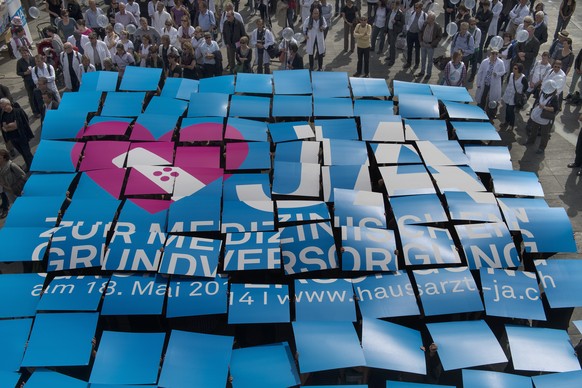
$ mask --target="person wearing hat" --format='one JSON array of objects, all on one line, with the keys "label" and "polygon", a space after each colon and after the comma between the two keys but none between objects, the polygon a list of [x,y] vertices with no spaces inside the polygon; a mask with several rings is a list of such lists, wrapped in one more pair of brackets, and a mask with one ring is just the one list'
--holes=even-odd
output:
[{"label": "person wearing hat", "polygon": [[557,52],[561,51],[563,48],[563,43],[569,36],[569,32],[565,30],[563,30],[558,33],[558,37],[554,39],[548,51],[549,51],[550,57],[551,57]]},{"label": "person wearing hat", "polygon": [[555,81],[551,80],[545,80],[542,84],[540,97],[535,102],[528,121],[526,125],[526,132],[527,134],[526,145],[534,144],[537,138],[538,131],[541,133],[540,143],[536,152],[538,154],[544,153],[550,138],[550,133],[555,117],[559,110],[559,100]]},{"label": "person wearing hat", "polygon": [[476,83],[477,87],[475,98],[479,106],[483,109],[485,109],[489,117],[495,117],[497,110],[497,106],[501,98],[502,84],[502,80],[505,73],[506,72],[504,62],[500,59],[498,50],[492,49],[488,58],[484,59],[481,63],[476,75],[477,81]]},{"label": "person wearing hat", "polygon": [[15,59],[19,59],[22,57],[20,49],[22,47],[27,48],[31,53],[32,47],[30,42],[26,36],[24,28],[21,26],[16,26],[14,29],[12,38],[10,41],[10,46]]}]

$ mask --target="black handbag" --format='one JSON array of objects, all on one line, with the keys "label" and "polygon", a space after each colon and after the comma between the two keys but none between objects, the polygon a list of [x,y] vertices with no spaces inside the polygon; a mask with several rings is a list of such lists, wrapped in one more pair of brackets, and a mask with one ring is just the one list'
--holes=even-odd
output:
[{"label": "black handbag", "polygon": [[521,110],[525,105],[527,101],[527,96],[523,93],[518,93],[515,84],[515,79],[512,75],[512,79],[514,90],[515,90],[514,103],[516,109]]}]

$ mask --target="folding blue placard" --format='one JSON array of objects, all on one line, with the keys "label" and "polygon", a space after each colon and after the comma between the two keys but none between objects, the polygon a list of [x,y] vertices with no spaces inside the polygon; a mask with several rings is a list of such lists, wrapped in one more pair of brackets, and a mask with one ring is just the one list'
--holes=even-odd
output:
[{"label": "folding blue placard", "polygon": [[[187,197],[198,194],[203,195],[207,194],[212,195],[219,193],[224,174],[222,169],[217,167],[198,167],[195,162],[192,166],[188,166],[185,161],[183,166],[174,167],[174,170],[177,174],[174,185],[172,199],[173,201],[177,201]],[[214,161],[213,150],[210,150],[208,161],[206,165],[211,166]],[[179,161],[180,153],[177,153],[176,160]],[[200,150],[200,154],[204,155],[204,150]]]},{"label": "folding blue placard", "polygon": [[576,252],[577,250],[571,222],[564,208],[528,208],[526,213],[517,218],[520,230],[522,231],[523,241],[526,252]]},{"label": "folding blue placard", "polygon": [[314,132],[308,122],[284,122],[280,123],[270,123],[268,126],[271,136],[273,143],[277,143],[287,141],[298,140],[312,138],[315,136]]},{"label": "folding blue placard", "polygon": [[385,79],[365,78],[350,77],[349,80],[353,96],[356,97],[390,97],[391,95],[389,88]]},{"label": "folding blue placard", "polygon": [[47,286],[44,291],[40,301],[37,306],[37,311],[97,311],[103,294],[109,281],[109,277],[93,276],[80,276],[76,277],[62,276],[63,277],[56,276]]},{"label": "folding blue placard", "polygon": [[440,198],[435,194],[423,194],[419,195],[394,197],[389,199],[392,210],[398,226],[406,225],[427,224],[439,223],[448,221],[448,217],[443,208]]},{"label": "folding blue placard", "polygon": [[296,196],[318,198],[320,194],[320,189],[319,185],[320,179],[320,168],[319,164],[313,163],[277,162],[275,162],[274,169],[274,173],[272,190],[273,194]]},{"label": "folding blue placard", "polygon": [[[125,183],[126,169],[119,169],[106,169],[87,171],[82,174],[74,193],[75,199],[82,199],[95,198],[97,199],[109,197],[115,199],[120,198],[123,184]],[[100,183],[104,184],[104,187],[100,186]]]},{"label": "folding blue placard", "polygon": [[75,226],[62,228],[56,231],[53,236],[48,254],[47,270],[50,272],[74,269],[97,267],[101,267],[103,255],[105,254],[105,248],[106,238],[104,225],[109,224],[107,219],[98,220],[88,217],[86,222],[81,219],[73,219],[63,222],[66,224],[75,224]]},{"label": "folding blue placard", "polygon": [[323,149],[324,165],[367,165],[369,164],[367,151],[365,142],[339,139],[323,139]]},{"label": "folding blue placard", "polygon": [[550,374],[533,376],[532,378],[535,388],[565,388],[579,386],[582,384],[582,371],[573,371],[569,372],[566,372]]},{"label": "folding blue placard", "polygon": [[[290,348],[287,343],[278,343],[246,348],[242,348],[233,350],[230,364],[230,374],[233,378],[233,388],[262,388],[285,387],[295,386],[300,384],[300,380]],[[297,71],[286,71],[286,73],[293,73]]]},{"label": "folding blue placard", "polygon": [[473,102],[473,99],[466,88],[462,87],[451,86],[443,85],[434,85],[430,84],[430,89],[433,95],[440,100],[446,101],[465,102]]},{"label": "folding blue placard", "polygon": [[61,197],[65,196],[76,174],[70,173],[58,173],[56,174],[32,174],[27,180],[23,190],[23,196],[33,197],[52,196]]},{"label": "folding blue placard", "polygon": [[29,367],[48,366],[52,367],[65,366],[80,366],[89,365],[93,346],[91,341],[95,335],[99,313],[50,313],[48,314],[37,314],[24,357],[22,361],[22,366]]},{"label": "folding blue placard", "polygon": [[26,382],[26,388],[45,388],[49,387],[70,388],[87,388],[88,384],[87,382],[59,373],[46,369],[36,369]]},{"label": "folding blue placard", "polygon": [[[196,231],[216,231],[220,230],[220,224],[221,200],[220,196],[207,195],[203,193],[196,193],[196,194],[183,198],[176,202],[173,202],[170,206],[168,218],[168,230],[189,232]],[[191,210],[195,205],[198,210],[192,214]]]},{"label": "folding blue placard", "polygon": [[[76,93],[65,93],[62,95],[58,110],[61,111],[67,111],[71,113],[78,111],[93,112],[97,112],[101,103],[102,93],[101,91],[81,91]],[[45,125],[43,122],[43,132]],[[45,117],[45,123],[46,121],[46,115]],[[46,112],[48,115],[49,111]]]},{"label": "folding blue placard", "polygon": [[489,192],[451,192],[444,192],[449,213],[451,220],[459,220],[499,222],[503,222],[500,210],[493,194]]},{"label": "folding blue placard", "polygon": [[105,297],[101,311],[101,315],[161,315],[167,288],[168,279],[158,275],[152,274],[135,275],[133,274],[124,275],[120,274],[113,274],[105,292]]},{"label": "folding blue placard", "polygon": [[478,192],[485,192],[486,190],[478,175],[468,166],[427,166],[427,169],[436,183],[436,185],[441,194],[447,191]]},{"label": "folding blue placard", "polygon": [[128,333],[104,331],[99,343],[89,382],[101,384],[157,384],[159,366],[166,333]]},{"label": "folding blue placard", "polygon": [[488,268],[517,268],[520,264],[520,259],[518,251],[507,227],[504,222],[490,223],[474,223],[462,225],[455,225],[455,229],[460,240],[468,264],[471,269]]},{"label": "folding blue placard", "polygon": [[36,309],[41,293],[45,279],[46,274],[28,273],[30,274],[6,274],[0,275],[0,318],[33,317],[36,313]]},{"label": "folding blue placard", "polygon": [[321,169],[323,192],[324,195],[323,199],[327,202],[334,202],[334,189],[346,189],[353,190],[372,191],[370,175],[368,166],[364,165],[336,165],[334,166],[322,166]]},{"label": "folding blue placard", "polygon": [[287,223],[302,221],[330,221],[331,217],[327,205],[321,201],[277,201],[277,213],[280,224],[284,225]]},{"label": "folding blue placard", "polygon": [[182,116],[188,107],[188,101],[183,100],[169,97],[154,96],[150,101],[145,109],[145,113],[150,114],[165,114],[175,116]]},{"label": "folding blue placard", "polygon": [[481,370],[463,369],[462,372],[463,386],[475,388],[532,388],[532,383],[530,377],[498,372]]},{"label": "folding blue placard", "polygon": [[432,96],[432,92],[429,84],[409,82],[404,81],[394,80],[393,83],[393,87],[394,91],[393,95],[400,99],[401,95],[405,95],[407,94],[411,95],[424,96]]},{"label": "folding blue placard", "polygon": [[115,92],[118,79],[118,72],[98,71],[84,74],[82,83],[80,87],[80,92],[90,91],[111,92]]},{"label": "folding blue placard", "polygon": [[218,262],[222,244],[222,240],[216,240],[198,237],[176,236],[171,236],[166,242],[160,266],[158,272],[164,274],[171,274],[212,278],[216,277]]},{"label": "folding blue placard", "polygon": [[506,270],[498,270],[490,268],[481,268],[480,273],[483,295],[486,311],[488,316],[493,316],[536,320],[545,321],[546,319],[535,274],[530,272]]},{"label": "folding blue placard", "polygon": [[388,116],[381,114],[368,114],[360,116],[362,140],[366,141],[389,142],[404,142],[404,130],[401,117],[396,115],[392,116]]},{"label": "folding blue placard", "polygon": [[386,219],[385,208],[382,194],[375,192],[351,190],[339,189],[334,189],[335,210],[334,221],[334,227],[343,226],[375,227],[386,228]]},{"label": "folding blue placard", "polygon": [[369,114],[387,114],[391,115],[394,114],[394,104],[392,101],[380,100],[371,100],[359,99],[354,101],[354,116],[361,116]]},{"label": "folding blue placard", "polygon": [[280,143],[276,145],[275,162],[290,162],[313,163],[319,163],[320,142],[312,141],[292,141],[290,142]]},{"label": "folding blue placard", "polygon": [[312,90],[310,75],[310,71],[306,69],[301,70],[289,71],[277,70],[273,72],[274,92],[278,95],[283,94],[288,95],[311,94]]},{"label": "folding blue placard", "polygon": [[108,197],[87,199],[78,198],[72,201],[69,206],[64,212],[62,219],[66,221],[84,221],[84,225],[79,225],[87,229],[82,229],[82,232],[89,232],[91,226],[91,222],[96,221],[103,221],[103,225],[113,219],[117,211],[120,204],[119,200]]},{"label": "folding blue placard", "polygon": [[430,384],[418,383],[413,383],[397,381],[392,381],[388,380],[387,382],[386,380],[386,387],[389,388],[452,388],[455,386],[445,385]]},{"label": "folding blue placard", "polygon": [[297,348],[300,373],[306,373],[334,369],[362,366],[366,365],[366,361],[363,354],[359,339],[352,323],[350,322],[293,322],[293,331]]},{"label": "folding blue placard", "polygon": [[521,198],[499,197],[496,200],[503,214],[506,223],[510,231],[520,231],[520,226],[518,220],[524,220],[523,214],[525,214],[529,208],[549,208],[549,206],[543,198]]},{"label": "folding blue placard", "polygon": [[189,104],[188,113],[187,117],[210,117],[214,116],[219,117],[226,117],[229,104],[229,94],[219,93],[202,92],[200,93],[192,93]]},{"label": "folding blue placard", "polygon": [[542,186],[536,174],[528,171],[504,170],[500,170],[491,168],[489,172],[493,181],[493,190],[496,195],[517,195],[529,197],[543,197],[544,193]]},{"label": "folding blue placard", "polygon": [[223,314],[227,312],[228,277],[225,275],[219,275],[214,279],[194,279],[190,277],[171,277],[167,299],[167,306],[166,317],[170,318],[190,316],[196,316],[216,314]]},{"label": "folding blue placard", "polygon": [[373,368],[384,369],[419,374],[423,375],[426,374],[426,365],[424,352],[420,348],[422,345],[422,339],[419,331],[408,328],[392,323],[370,318],[363,319],[362,336],[362,346],[366,362],[366,366]]},{"label": "folding blue placard", "polygon": [[389,196],[413,195],[420,194],[436,193],[435,189],[430,176],[427,171],[424,165],[401,165],[397,166],[392,166],[380,167],[379,169]]},{"label": "folding blue placard", "polygon": [[567,331],[547,328],[518,326],[505,325],[510,348],[512,361],[515,370],[543,372],[561,372],[578,371],[581,369],[569,337]]},{"label": "folding blue placard", "polygon": [[53,140],[72,139],[77,137],[84,129],[87,118],[87,112],[77,110],[73,111],[63,110],[47,110],[42,127],[41,136],[41,140]]},{"label": "folding blue placard", "polygon": [[336,268],[338,267],[337,255],[332,228],[330,222],[317,222],[309,225],[302,225],[288,226],[280,229],[281,233],[281,253],[286,274],[290,274]]},{"label": "folding blue placard", "polygon": [[183,118],[181,124],[179,135],[181,142],[190,141],[196,142],[201,141],[205,142],[210,141],[223,141],[223,126],[224,118],[220,117],[202,117],[200,118]]},{"label": "folding blue placard", "polygon": [[127,66],[124,72],[119,89],[125,91],[156,91],[162,75],[162,69],[156,68],[149,68],[134,66]]},{"label": "folding blue placard", "polygon": [[266,142],[237,142],[235,143],[227,143],[225,151],[226,157],[226,170],[267,170],[271,168],[270,143]]},{"label": "folding blue placard", "polygon": [[75,172],[77,167],[78,159],[74,156],[73,149],[77,144],[73,142],[45,140],[40,142],[35,154],[30,171],[37,172]]},{"label": "folding blue placard", "polygon": [[461,259],[449,230],[445,228],[438,228],[429,226],[417,225],[399,225],[400,239],[402,243],[403,255],[407,266],[425,266],[439,264],[461,264]]},{"label": "folding blue placard", "polygon": [[394,271],[398,269],[398,264],[396,254],[396,239],[393,231],[384,229],[346,226],[342,226],[341,231],[341,237],[342,267],[343,271]]},{"label": "folding blue placard", "polygon": [[377,164],[419,164],[423,163],[417,151],[412,145],[404,144],[369,143],[375,158]]},{"label": "folding blue placard", "polygon": [[264,97],[233,95],[231,98],[229,113],[229,117],[238,117],[261,118],[269,118],[271,100],[270,97]]},{"label": "folding blue placard", "polygon": [[[439,111],[439,107],[437,98],[431,95],[415,94],[410,94],[400,94],[398,97],[398,114],[404,118],[409,119],[426,119],[433,118],[438,119],[440,116]],[[413,84],[416,85],[429,85],[423,84]]]},{"label": "folding blue placard", "polygon": [[397,271],[392,273],[371,275],[364,278],[356,279],[352,280],[354,291],[361,313],[364,318],[381,318],[418,315],[420,314],[413,288],[406,271]]},{"label": "folding blue placard", "polygon": [[457,141],[417,141],[416,144],[423,159],[425,164],[429,166],[467,165],[469,161],[460,145]]},{"label": "folding blue placard", "polygon": [[[2,364],[0,364],[0,372],[19,372],[22,360],[28,340],[33,322],[32,318],[25,319],[18,319],[0,320],[0,341],[2,344],[0,351],[0,357],[2,360]],[[0,386],[10,386],[7,384],[2,384],[2,380],[0,376]]]},{"label": "folding blue placard", "polygon": [[511,157],[508,148],[503,146],[497,147],[491,146],[465,146],[465,153],[469,160],[469,165],[474,171],[488,173],[490,168],[498,169],[511,170],[513,167],[511,161]]},{"label": "folding blue placard", "polygon": [[248,233],[228,233],[226,236],[223,267],[224,271],[264,270],[281,269],[280,238],[280,232],[250,232]]},{"label": "folding blue placard", "polygon": [[354,116],[353,109],[352,100],[348,98],[336,98],[314,97],[313,108],[313,115],[317,117],[350,117]]},{"label": "folding blue placard", "polygon": [[137,117],[142,113],[142,108],[145,98],[145,92],[108,92],[101,113],[102,116]]},{"label": "folding blue placard", "polygon": [[425,315],[428,316],[457,313],[479,311],[483,311],[483,305],[479,295],[479,291],[471,274],[467,267],[459,267],[457,268],[445,268],[421,270],[414,270],[413,272]]},{"label": "folding blue placard", "polygon": [[[46,227],[3,227],[0,231],[0,245],[2,248],[2,254],[0,257],[0,262],[21,262],[40,261],[43,257],[47,245],[50,239],[51,234]],[[13,243],[18,240],[18,244]]]},{"label": "folding blue placard", "polygon": [[162,232],[166,230],[166,223],[167,209],[169,205],[169,201],[154,199],[136,199],[125,201],[118,215],[115,230],[121,234],[128,230],[147,230],[151,232],[158,230]]},{"label": "folding blue placard", "polygon": [[286,322],[290,322],[289,291],[288,285],[272,284],[234,284],[230,283],[228,322],[230,324],[269,323]]},{"label": "folding blue placard", "polygon": [[295,303],[296,321],[341,321],[352,322],[356,321],[354,297],[351,280],[349,279],[299,279],[295,281]]},{"label": "folding blue placard", "polygon": [[484,120],[488,122],[489,118],[482,108],[476,105],[447,101],[443,101],[447,112],[450,119],[461,119],[480,120]]},{"label": "folding blue placard", "polygon": [[313,93],[314,97],[350,97],[350,92],[347,72],[311,72]]},{"label": "folding blue placard", "polygon": [[9,214],[5,222],[5,227],[40,227],[48,229],[54,226],[64,201],[63,197],[40,197],[21,197],[16,200],[11,207]]},{"label": "folding blue placard", "polygon": [[250,120],[233,117],[228,117],[224,138],[232,140],[259,141],[264,142],[268,141],[268,131],[267,124],[263,121]]},{"label": "folding blue placard", "polygon": [[580,276],[582,276],[582,264],[579,260],[558,259],[554,260],[539,260],[535,261],[536,269],[550,306],[554,308],[577,307],[582,306],[582,285],[580,281]]},{"label": "folding blue placard", "polygon": [[448,140],[448,132],[446,120],[435,120],[413,119],[405,119],[405,137],[407,141],[421,140],[432,141],[441,141]]},{"label": "folding blue placard", "polygon": [[[274,95],[273,99],[272,116],[276,118],[283,117],[312,117],[312,96],[280,95]],[[281,125],[288,123],[279,123]]]},{"label": "folding blue placard", "polygon": [[84,138],[90,137],[112,136],[116,136],[120,139],[126,139],[126,133],[130,125],[134,121],[134,117],[117,117],[99,116],[95,116],[89,121],[89,125],[85,129],[82,134]]},{"label": "folding blue placard", "polygon": [[[79,171],[87,171],[109,169],[114,169],[124,167],[127,152],[130,146],[130,142],[120,141],[111,141],[105,140],[103,141],[91,141],[87,142],[83,150],[83,154],[80,166],[79,167]],[[103,182],[99,182],[106,186],[108,185]]]},{"label": "folding blue placard", "polygon": [[162,97],[166,97],[175,98],[183,100],[189,100],[192,93],[198,92],[199,81],[190,79],[182,78],[169,78],[165,80],[164,87],[161,94]]},{"label": "folding blue placard", "polygon": [[247,200],[256,201],[264,200],[266,201],[271,199],[270,182],[269,175],[262,173],[249,173],[247,174],[237,174],[229,176],[224,182],[222,189],[222,198],[226,201],[234,200],[239,201]]},{"label": "folding blue placard", "polygon": [[235,92],[238,93],[264,94],[273,95],[273,76],[270,74],[263,74],[241,73],[237,73],[236,79]]},{"label": "folding blue placard", "polygon": [[170,387],[187,386],[210,387],[226,385],[228,373],[228,366],[232,353],[233,337],[194,333],[176,330],[172,330],[166,351],[159,381],[160,386]]},{"label": "folding blue placard", "polygon": [[207,93],[211,92],[216,93],[230,94],[234,94],[235,85],[235,79],[234,75],[224,75],[226,76],[221,76],[201,79],[199,83],[199,93]]},{"label": "folding blue placard", "polygon": [[499,134],[491,122],[478,122],[456,121],[451,121],[451,125],[453,126],[456,136],[460,140],[464,140],[468,141],[472,140],[489,141],[496,141],[501,140]]},{"label": "folding blue placard", "polygon": [[158,386],[156,385],[140,385],[112,384],[92,384],[91,383],[90,388],[158,388]]},{"label": "folding blue placard", "polygon": [[15,387],[20,379],[21,375],[21,373],[13,372],[9,372],[1,370],[0,371],[0,385],[2,386],[11,387]]},{"label": "folding blue placard", "polygon": [[262,200],[258,201],[223,201],[221,233],[225,233],[229,232],[270,231],[274,229],[274,213],[273,204],[271,201]]},{"label": "folding blue placard", "polygon": [[344,118],[342,119],[318,119],[314,120],[315,131],[317,140],[321,140],[324,138],[335,139],[356,140],[360,140],[357,128],[357,124],[354,118]]},{"label": "folding blue placard", "polygon": [[428,323],[427,326],[433,341],[438,345],[438,354],[444,370],[451,370],[469,367],[501,363],[508,361],[501,347],[497,341],[494,334],[483,320],[477,321],[448,322],[438,323]]}]

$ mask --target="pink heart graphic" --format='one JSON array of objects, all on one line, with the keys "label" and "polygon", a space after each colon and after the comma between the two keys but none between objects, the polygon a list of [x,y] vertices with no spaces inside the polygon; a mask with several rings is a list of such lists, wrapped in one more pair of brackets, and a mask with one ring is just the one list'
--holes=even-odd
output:
[{"label": "pink heart graphic", "polygon": [[[160,201],[147,201],[142,198],[128,198],[135,204],[152,214],[167,209],[171,203],[197,192],[218,179],[226,178],[217,161],[217,147],[175,147],[174,143],[167,142],[172,138],[173,129],[159,138],[167,141],[132,142],[108,140],[92,140],[85,142],[78,142],[73,148],[71,154],[72,163],[76,165],[81,161],[79,170],[83,172],[108,193],[116,198],[120,197],[121,188],[126,181],[123,196],[131,196],[155,194],[172,194],[172,200],[167,202],[167,206],[160,206]],[[215,123],[207,127],[212,130],[212,137],[216,139],[216,130]],[[248,154],[237,157],[237,165],[242,164]],[[145,127],[140,125],[138,129],[141,135],[147,136]],[[111,127],[118,128],[122,126],[119,122],[112,121]],[[108,122],[99,123],[100,128],[106,128]],[[201,131],[205,124],[199,124],[197,129]],[[193,128],[188,128],[189,133]]]}]

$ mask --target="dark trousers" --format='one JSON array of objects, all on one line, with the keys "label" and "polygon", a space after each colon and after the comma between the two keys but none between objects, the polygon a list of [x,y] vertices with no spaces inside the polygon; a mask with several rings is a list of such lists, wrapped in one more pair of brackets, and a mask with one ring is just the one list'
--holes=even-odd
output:
[{"label": "dark trousers", "polygon": [[13,139],[10,139],[10,141],[13,146],[22,156],[26,164],[28,169],[30,169],[32,163],[33,157],[32,152],[31,154],[30,146],[27,139],[23,137],[18,137]]},{"label": "dark trousers", "polygon": [[394,62],[396,58],[396,38],[397,40],[398,33],[394,32],[394,30],[388,30],[387,35],[387,40],[389,47],[388,54],[387,58],[388,58],[390,62]]},{"label": "dark trousers", "polygon": [[581,130],[577,139],[577,142],[575,150],[575,159],[574,163],[578,166],[582,166],[582,132]]},{"label": "dark trousers", "polygon": [[530,118],[527,123],[526,127],[527,137],[527,144],[534,144],[538,133],[542,134],[541,135],[540,142],[538,149],[545,150],[551,136],[551,129],[553,124],[550,120],[550,123],[546,125],[541,125],[535,122]]},{"label": "dark trousers", "polygon": [[383,52],[384,48],[386,31],[387,31],[386,27],[380,28],[382,27],[373,26],[372,28],[371,43],[371,51],[375,51],[376,40],[377,41],[378,39],[379,45],[378,51],[379,53]]},{"label": "dark trousers", "polygon": [[512,105],[506,104],[505,111],[505,120],[506,124],[510,126],[514,126],[515,124],[515,105]]},{"label": "dark trousers", "polygon": [[256,73],[259,74],[270,74],[270,70],[269,63],[263,64],[264,58],[264,49],[257,49],[257,66]]},{"label": "dark trousers", "polygon": [[40,114],[40,108],[36,103],[34,96],[34,91],[35,87],[34,84],[29,84],[29,83],[25,81],[24,84],[27,94],[30,106],[33,113],[34,114]]},{"label": "dark trousers", "polygon": [[286,15],[287,23],[287,27],[289,27],[292,29],[294,29],[294,22],[295,10],[290,8],[287,8]]},{"label": "dark trousers", "polygon": [[420,46],[419,33],[408,32],[406,37],[407,39],[407,64],[411,65],[412,59],[412,52],[414,47],[415,53],[415,65],[419,65],[420,59]]},{"label": "dark trousers", "polygon": [[357,47],[357,73],[362,74],[362,63],[363,65],[363,74],[368,75],[369,73],[369,65],[370,51],[370,47],[364,48]]}]

